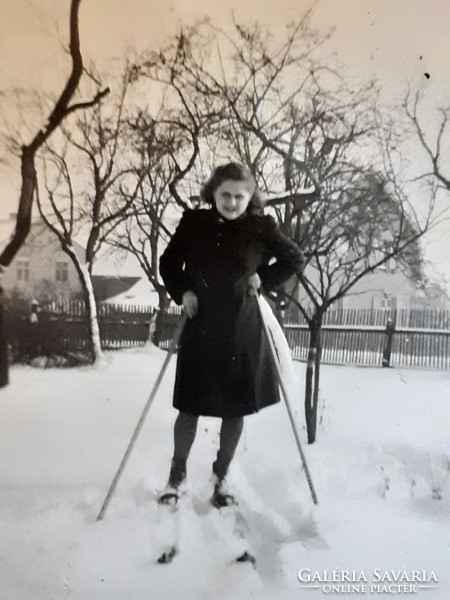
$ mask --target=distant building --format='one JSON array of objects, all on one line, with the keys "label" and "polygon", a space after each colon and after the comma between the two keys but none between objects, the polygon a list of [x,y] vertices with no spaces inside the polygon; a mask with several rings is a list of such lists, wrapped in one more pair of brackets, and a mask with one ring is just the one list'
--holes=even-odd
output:
[{"label": "distant building", "polygon": [[[59,241],[43,222],[35,222],[25,242],[2,277],[2,286],[6,294],[16,294],[24,298],[41,300],[55,300],[59,301],[71,299],[81,298],[81,286],[78,275],[71,260],[63,251]],[[78,244],[74,244],[75,251],[81,255],[83,249]],[[4,221],[2,230],[6,229]],[[12,220],[8,224],[11,229]]]},{"label": "distant building", "polygon": [[92,280],[96,299],[101,302],[110,300],[112,298],[127,293],[128,290],[133,289],[136,283],[140,281],[140,278],[135,276],[113,275],[93,275]]},{"label": "distant building", "polygon": [[[450,300],[444,288],[436,283],[428,283],[423,273],[420,248],[418,244],[414,244],[400,262],[396,257],[392,257],[383,264],[357,281],[344,297],[339,299],[332,304],[330,309],[343,309],[426,310],[450,310]],[[313,266],[308,266],[306,273],[308,279],[320,290],[320,272]],[[302,286],[299,286],[299,300],[304,307],[309,306],[310,302],[309,298]],[[332,286],[331,296],[335,293]]]},{"label": "distant building", "polygon": [[[444,289],[435,284],[426,285],[414,275],[414,271],[399,267],[395,258],[393,258],[373,272],[360,279],[345,296],[332,304],[331,309],[359,309],[410,310],[420,309],[427,310],[450,310],[450,300]],[[299,298],[304,305],[308,305],[308,297],[300,285]]]},{"label": "distant building", "polygon": [[130,305],[138,306],[149,305],[156,307],[159,305],[159,298],[157,293],[147,278],[148,277],[141,277],[134,285],[120,292],[116,295],[108,295],[106,302],[111,304]]},{"label": "distant building", "polygon": [[[5,270],[2,280],[2,288],[7,295],[16,295],[23,298],[40,302],[50,300],[59,301],[82,299],[82,288],[76,268],[67,254],[62,250],[59,240],[45,225],[42,221],[35,221],[29,235],[9,267]],[[131,287],[139,280],[138,276],[107,275],[97,274],[92,277],[95,295],[98,301],[102,301],[108,298],[124,292]],[[14,225],[15,215],[11,215],[10,219],[0,221],[0,234],[4,244],[11,233]],[[76,253],[83,260],[84,248],[75,241],[73,245]],[[98,263],[97,270],[101,269],[101,262]]]},{"label": "distant building", "polygon": [[412,309],[416,307],[418,292],[419,291],[417,281],[403,270],[396,267],[396,259],[390,259],[387,264],[378,269],[374,272],[367,275],[357,282],[347,295],[338,302],[339,308],[372,309]]}]

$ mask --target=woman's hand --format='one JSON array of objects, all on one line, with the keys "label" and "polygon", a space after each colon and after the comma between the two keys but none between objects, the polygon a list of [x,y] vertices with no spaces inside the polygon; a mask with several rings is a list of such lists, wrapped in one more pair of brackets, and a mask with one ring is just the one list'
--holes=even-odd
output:
[{"label": "woman's hand", "polygon": [[186,313],[189,318],[193,318],[197,314],[198,306],[198,299],[196,294],[193,291],[189,290],[183,294],[182,299],[182,304],[184,309]]},{"label": "woman's hand", "polygon": [[256,296],[258,293],[258,291],[261,286],[261,280],[258,274],[259,273],[254,273],[247,278],[247,291],[248,295],[252,296]]}]

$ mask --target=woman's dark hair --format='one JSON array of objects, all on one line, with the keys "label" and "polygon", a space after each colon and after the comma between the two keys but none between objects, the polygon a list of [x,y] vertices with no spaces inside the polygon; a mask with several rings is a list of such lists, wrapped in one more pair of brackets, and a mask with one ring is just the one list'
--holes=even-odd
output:
[{"label": "woman's dark hair", "polygon": [[207,203],[214,206],[214,199],[213,192],[226,180],[231,180],[245,182],[251,194],[251,199],[247,208],[247,212],[254,214],[262,214],[263,204],[263,200],[261,192],[257,188],[255,180],[250,170],[245,166],[239,163],[232,162],[216,167],[211,176],[201,189],[201,199]]}]

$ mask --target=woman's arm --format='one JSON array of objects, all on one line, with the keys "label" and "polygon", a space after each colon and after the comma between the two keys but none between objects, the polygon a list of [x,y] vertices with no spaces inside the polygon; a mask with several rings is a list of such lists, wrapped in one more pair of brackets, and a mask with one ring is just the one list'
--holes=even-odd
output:
[{"label": "woman's arm", "polygon": [[266,290],[273,290],[287,281],[292,275],[301,273],[304,267],[305,259],[297,244],[280,232],[276,221],[270,216],[264,216],[263,239],[268,258],[267,262],[272,258],[276,259],[274,263],[262,265],[258,270],[263,286]]},{"label": "woman's arm", "polygon": [[192,289],[192,285],[188,276],[184,268],[186,257],[187,241],[189,232],[187,224],[190,211],[186,211],[183,215],[169,243],[161,256],[159,264],[160,273],[169,294],[178,305],[182,304],[184,293]]}]

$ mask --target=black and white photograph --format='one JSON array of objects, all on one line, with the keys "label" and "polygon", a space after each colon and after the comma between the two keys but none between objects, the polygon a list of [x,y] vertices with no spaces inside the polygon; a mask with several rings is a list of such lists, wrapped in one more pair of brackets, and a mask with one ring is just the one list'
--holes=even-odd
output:
[{"label": "black and white photograph", "polygon": [[319,600],[329,597],[447,600],[450,596],[450,45],[450,4],[444,0],[165,0],[16,0],[3,3],[0,33],[0,597],[8,600]]}]

